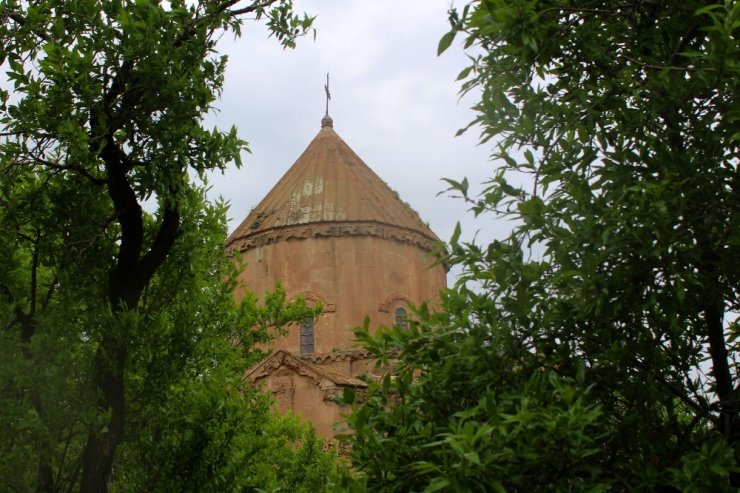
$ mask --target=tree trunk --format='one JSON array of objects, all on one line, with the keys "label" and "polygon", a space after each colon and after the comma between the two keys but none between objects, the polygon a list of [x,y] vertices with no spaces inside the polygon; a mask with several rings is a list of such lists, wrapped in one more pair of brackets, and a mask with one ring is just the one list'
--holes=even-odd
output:
[{"label": "tree trunk", "polygon": [[[712,361],[712,373],[716,386],[716,392],[719,398],[719,410],[720,430],[730,447],[736,447],[740,442],[740,406],[734,388],[732,375],[729,365],[729,357],[724,334],[724,301],[718,289],[714,286],[706,292],[704,311],[704,318],[708,336],[709,350]],[[733,487],[740,487],[740,474],[733,472],[730,476],[730,481]]]},{"label": "tree trunk", "polygon": [[[44,438],[38,446],[37,455],[38,453],[37,470],[37,487],[36,491],[39,493],[56,493],[56,489],[54,479],[53,470],[51,466],[51,451],[52,445],[50,439]],[[46,414],[43,407],[39,393],[36,391],[31,391],[31,401],[34,408],[42,419],[46,422]]]},{"label": "tree trunk", "polygon": [[[171,250],[179,233],[180,212],[178,206],[174,204],[164,210],[162,221],[149,251],[142,255],[144,228],[141,208],[130,185],[125,179],[125,174],[116,169],[109,180],[109,191],[114,203],[121,212],[119,218],[122,234],[116,266],[109,274],[108,297],[114,316],[137,310],[141,294]],[[125,371],[128,353],[129,328],[112,328],[104,335],[95,357],[94,370],[96,388],[100,393],[98,410],[110,413],[107,427],[100,431],[91,431],[83,456],[83,471],[80,492],[85,493],[108,492],[116,449],[124,436],[125,410]]]},{"label": "tree trunk", "polygon": [[707,298],[704,310],[705,323],[707,327],[709,350],[712,361],[712,373],[716,383],[716,391],[720,401],[720,416],[722,431],[730,445],[734,445],[740,437],[738,433],[738,403],[734,396],[734,392],[731,373],[728,361],[729,356],[725,342],[723,320],[723,299],[716,299],[717,293],[713,290],[707,293]]},{"label": "tree trunk", "polygon": [[102,393],[98,404],[101,409],[108,410],[110,417],[106,428],[100,431],[94,431],[90,434],[83,456],[83,472],[80,490],[83,493],[103,493],[109,490],[110,479],[116,448],[123,438],[125,402],[124,395],[124,372],[127,356],[125,344],[121,342],[122,337],[112,337],[108,335],[103,340],[95,358],[95,373],[98,379],[97,386]]}]

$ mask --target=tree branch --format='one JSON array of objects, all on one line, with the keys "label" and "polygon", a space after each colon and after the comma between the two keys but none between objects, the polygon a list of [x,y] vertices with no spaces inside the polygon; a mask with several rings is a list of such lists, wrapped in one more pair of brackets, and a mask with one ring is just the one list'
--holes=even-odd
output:
[{"label": "tree branch", "polygon": [[[78,164],[60,164],[32,155],[30,157],[35,163],[43,166],[49,168],[62,171],[73,171],[78,173],[88,179],[93,184],[97,186],[105,184],[107,180],[95,176],[88,171],[82,166]],[[17,164],[24,164],[21,162]]]},{"label": "tree branch", "polygon": [[30,290],[30,306],[29,315],[34,318],[36,315],[37,281],[39,262],[38,244],[40,237],[38,231],[35,239],[34,237],[31,269]]},{"label": "tree branch", "polygon": [[[12,20],[18,24],[22,26],[26,24],[26,20],[23,13],[13,12],[15,11],[9,11],[6,17]],[[43,40],[48,42],[52,40],[47,33],[42,31],[40,32],[32,31],[34,35]]]},{"label": "tree branch", "polygon": [[143,283],[142,288],[151,278],[159,267],[164,261],[173,247],[174,243],[180,232],[179,228],[180,224],[180,208],[176,205],[165,206],[162,222],[149,251],[141,260],[139,272]]},{"label": "tree branch", "polygon": [[144,226],[141,207],[135,193],[128,180],[124,166],[125,154],[115,145],[111,139],[105,139],[105,144],[101,152],[101,156],[106,166],[108,193],[113,203],[116,217],[121,227],[121,239],[115,266],[109,274],[109,300],[114,311],[122,308],[122,303],[129,309],[135,309],[138,294],[130,289],[131,281],[135,278],[140,258],[144,235]]},{"label": "tree branch", "polygon": [[[246,7],[227,11],[229,16],[233,17],[254,12],[261,8],[264,8],[274,3],[274,0],[266,0],[262,2],[256,1],[250,5]],[[228,2],[234,4],[238,2]]]}]

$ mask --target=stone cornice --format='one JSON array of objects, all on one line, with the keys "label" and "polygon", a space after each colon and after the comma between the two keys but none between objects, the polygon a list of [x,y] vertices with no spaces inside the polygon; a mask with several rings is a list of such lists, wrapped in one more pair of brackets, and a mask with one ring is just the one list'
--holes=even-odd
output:
[{"label": "stone cornice", "polygon": [[[349,360],[354,361],[372,359],[376,359],[377,357],[367,350],[363,349],[354,349],[356,350],[334,351],[327,353],[316,353],[302,354],[296,357],[302,360],[311,362],[311,363],[319,365],[330,362],[345,361]],[[395,358],[399,356],[400,352],[396,350],[390,350],[388,355]]]},{"label": "stone cornice", "polygon": [[396,226],[372,221],[344,222],[331,221],[276,227],[251,235],[245,235],[234,239],[227,244],[226,251],[230,254],[246,251],[250,249],[284,241],[299,240],[311,238],[342,237],[372,237],[391,240],[415,246],[426,251],[431,251],[437,241],[411,229]]},{"label": "stone cornice", "polygon": [[355,349],[357,350],[335,351],[328,353],[315,353],[301,354],[298,358],[312,363],[319,364],[330,362],[343,361],[350,360],[354,361],[375,358],[369,351],[361,349]]}]

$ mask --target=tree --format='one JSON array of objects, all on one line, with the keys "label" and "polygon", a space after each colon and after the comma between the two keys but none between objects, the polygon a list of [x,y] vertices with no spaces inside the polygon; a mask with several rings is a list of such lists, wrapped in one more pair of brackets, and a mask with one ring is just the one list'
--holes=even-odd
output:
[{"label": "tree", "polygon": [[[7,67],[7,79],[0,94],[0,257],[0,313],[3,325],[2,391],[4,432],[3,477],[18,479],[16,488],[34,484],[39,491],[73,490],[79,482],[80,491],[107,491],[119,446],[138,432],[129,426],[146,416],[161,416],[153,398],[176,394],[171,386],[194,380],[205,386],[218,372],[213,365],[234,369],[228,351],[213,341],[227,334],[245,349],[238,363],[248,364],[252,339],[263,337],[265,328],[305,314],[304,306],[285,306],[279,296],[260,309],[252,300],[238,306],[228,300],[222,285],[227,276],[222,257],[225,207],[205,200],[205,172],[224,169],[230,160],[240,164],[240,152],[247,149],[234,128],[226,132],[203,129],[201,117],[210,110],[221,89],[226,58],[217,55],[215,42],[224,31],[238,32],[245,15],[265,20],[273,35],[287,48],[311,27],[312,18],[293,14],[291,0],[237,1],[84,0],[73,2],[50,0],[28,2],[9,0],[0,5],[0,63]],[[34,474],[21,466],[30,459],[36,462]]]},{"label": "tree", "polygon": [[448,489],[478,491],[586,490],[591,491],[732,491],[739,486],[740,382],[737,363],[740,256],[739,86],[739,48],[740,5],[736,2],[601,2],[480,0],[450,11],[451,31],[440,40],[440,53],[461,35],[472,62],[460,75],[463,92],[481,92],[474,125],[482,128],[484,142],[494,142],[496,171],[479,196],[471,196],[467,180],[448,180],[451,192],[470,202],[474,214],[513,220],[514,227],[507,239],[486,245],[459,242],[459,229],[451,240],[446,260],[463,268],[459,282],[443,296],[444,313],[430,315],[422,311],[410,331],[388,330],[367,342],[380,356],[402,351],[397,374],[376,385],[352,416],[355,467],[365,471],[369,489],[395,491]]}]

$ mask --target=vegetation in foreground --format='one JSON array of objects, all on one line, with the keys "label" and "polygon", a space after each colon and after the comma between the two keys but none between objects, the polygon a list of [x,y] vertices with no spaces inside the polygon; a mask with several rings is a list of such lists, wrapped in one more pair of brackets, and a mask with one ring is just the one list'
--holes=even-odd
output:
[{"label": "vegetation in foreground", "polygon": [[266,397],[245,386],[240,375],[258,356],[252,345],[268,337],[268,329],[308,316],[302,303],[287,304],[280,288],[258,305],[253,295],[236,304],[232,298],[234,268],[224,256],[225,205],[206,200],[204,174],[238,160],[246,146],[233,129],[225,131],[203,129],[202,118],[220,93],[226,60],[215,51],[216,40],[226,31],[237,33],[246,16],[264,20],[277,40],[288,48],[311,27],[311,18],[294,15],[290,1],[171,1],[141,0],[5,1],[0,4],[0,63],[8,71],[0,95],[0,317],[3,342],[0,346],[0,489],[7,491],[63,492],[68,491],[319,491],[336,466],[311,431],[293,420],[271,416]]},{"label": "vegetation in foreground", "polygon": [[740,377],[737,366],[740,265],[739,82],[740,3],[733,1],[635,2],[477,0],[450,11],[451,30],[440,42],[441,53],[462,37],[472,62],[460,75],[463,92],[480,91],[475,124],[494,147],[495,172],[479,196],[471,196],[467,180],[448,180],[450,191],[468,201],[475,216],[512,220],[516,226],[508,238],[483,245],[451,239],[445,261],[463,268],[460,280],[443,295],[444,312],[431,315],[423,308],[409,331],[389,329],[372,338],[360,331],[369,348],[382,357],[402,351],[397,374],[372,387],[364,404],[355,403],[352,425],[353,462],[362,479],[352,487],[372,491],[736,491],[740,484]]}]

